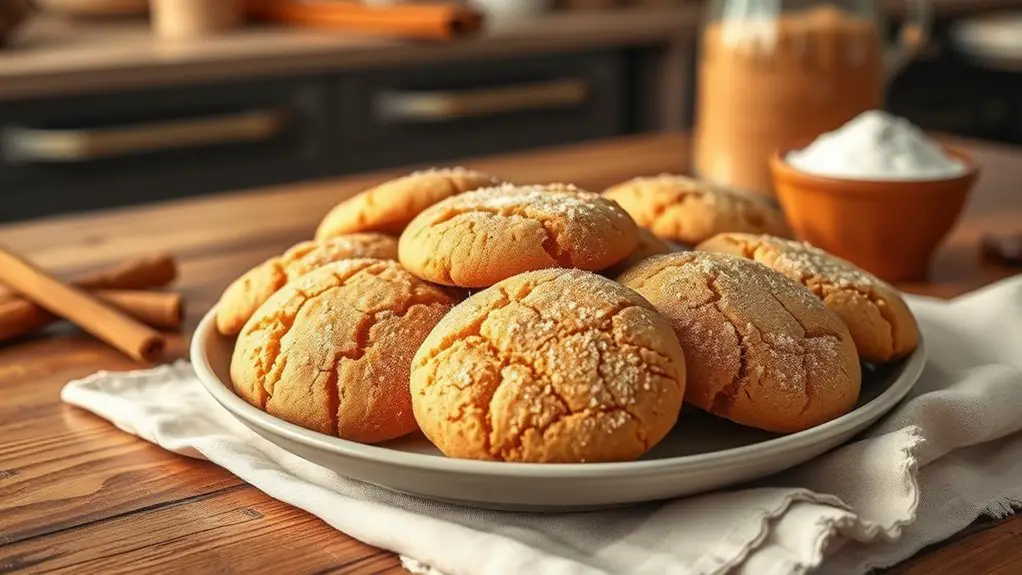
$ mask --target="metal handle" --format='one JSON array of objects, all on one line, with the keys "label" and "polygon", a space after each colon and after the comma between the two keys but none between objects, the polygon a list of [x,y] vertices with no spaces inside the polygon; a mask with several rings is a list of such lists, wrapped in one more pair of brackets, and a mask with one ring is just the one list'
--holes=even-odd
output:
[{"label": "metal handle", "polygon": [[384,119],[392,121],[433,122],[508,113],[529,110],[573,107],[584,103],[589,97],[588,85],[580,79],[567,79],[554,81],[454,92],[437,91],[431,92],[405,92],[393,91],[381,93],[376,109]]},{"label": "metal handle", "polygon": [[12,161],[21,162],[81,162],[147,152],[176,149],[206,145],[258,141],[264,141],[278,135],[286,124],[288,114],[283,109],[249,111],[230,115],[138,124],[125,127],[74,129],[39,129],[13,126],[4,129],[2,135],[3,155]]}]

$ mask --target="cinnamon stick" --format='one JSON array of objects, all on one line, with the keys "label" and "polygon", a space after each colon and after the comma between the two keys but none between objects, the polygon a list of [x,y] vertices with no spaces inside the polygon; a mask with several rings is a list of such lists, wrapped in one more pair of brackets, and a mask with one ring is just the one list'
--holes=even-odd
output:
[{"label": "cinnamon stick", "polygon": [[[133,290],[163,286],[173,281],[177,275],[177,266],[172,257],[166,254],[159,254],[154,256],[139,258],[82,275],[72,283],[79,288]],[[0,341],[8,339],[40,329],[60,319],[60,318],[19,295],[5,286],[0,286]],[[139,317],[147,323],[146,316]],[[150,324],[160,328],[166,326]]]},{"label": "cinnamon stick", "polygon": [[[71,283],[77,287],[84,289],[104,289],[137,290],[163,286],[173,281],[177,275],[177,265],[171,256],[166,254],[158,254],[153,256],[135,259],[80,276]],[[18,294],[5,286],[0,286],[0,303],[12,298],[19,298]]]},{"label": "cinnamon stick", "polygon": [[182,325],[184,318],[184,298],[180,293],[125,290],[100,290],[93,293],[101,299],[129,313],[135,318],[152,327],[160,329],[177,329]]},{"label": "cinnamon stick", "polygon": [[255,18],[321,28],[350,30],[356,32],[403,38],[434,40],[448,40],[478,31],[482,26],[484,18],[480,12],[469,7],[451,2],[418,4],[368,5],[357,2],[340,2],[328,0],[248,0],[245,5],[249,15]]},{"label": "cinnamon stick", "polygon": [[82,290],[62,283],[31,263],[0,247],[0,281],[52,313],[68,319],[83,329],[137,360],[151,362],[161,355],[166,345],[165,337],[151,328]]},{"label": "cinnamon stick", "polygon": [[[162,329],[177,329],[182,325],[184,313],[183,298],[179,293],[120,290],[96,290],[91,293],[102,300],[122,310],[151,327]],[[17,296],[6,301],[0,301],[0,342],[41,329],[59,318],[31,302]]]}]

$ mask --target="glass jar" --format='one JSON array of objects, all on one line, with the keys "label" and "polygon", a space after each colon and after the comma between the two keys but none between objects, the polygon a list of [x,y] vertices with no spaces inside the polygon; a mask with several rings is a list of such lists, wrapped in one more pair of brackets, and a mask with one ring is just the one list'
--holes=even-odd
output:
[{"label": "glass jar", "polygon": [[909,19],[902,28],[898,45],[884,49],[884,22],[876,0],[710,0],[700,36],[693,167],[696,174],[703,179],[760,194],[773,195],[768,159],[775,151],[807,142],[824,132],[833,130],[862,112],[882,107],[885,83],[924,45],[930,18],[927,0],[909,0]]}]

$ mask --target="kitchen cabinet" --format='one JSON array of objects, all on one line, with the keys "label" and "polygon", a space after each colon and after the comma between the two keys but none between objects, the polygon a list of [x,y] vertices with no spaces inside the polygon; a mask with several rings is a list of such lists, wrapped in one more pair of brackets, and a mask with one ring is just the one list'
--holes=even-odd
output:
[{"label": "kitchen cabinet", "polygon": [[329,126],[329,82],[321,78],[285,78],[277,80],[64,97],[0,104],[0,194],[0,221],[158,200],[248,186],[256,186],[321,175],[331,156],[330,146],[336,145]]},{"label": "kitchen cabinet", "polygon": [[425,66],[374,71],[338,79],[337,130],[343,140],[339,151],[350,164],[362,170],[405,164],[427,162],[619,135],[632,131],[625,121],[624,97],[630,87],[623,83],[623,51],[605,51],[592,53],[548,55],[521,59],[464,63],[456,66]]},{"label": "kitchen cabinet", "polygon": [[612,48],[577,52],[375,68],[327,73],[100,93],[0,103],[0,194],[0,222],[254,187],[408,164],[445,163],[461,157],[622,135],[642,129],[629,110],[636,94],[652,92],[643,78],[628,74],[625,65],[636,57],[628,48]]}]

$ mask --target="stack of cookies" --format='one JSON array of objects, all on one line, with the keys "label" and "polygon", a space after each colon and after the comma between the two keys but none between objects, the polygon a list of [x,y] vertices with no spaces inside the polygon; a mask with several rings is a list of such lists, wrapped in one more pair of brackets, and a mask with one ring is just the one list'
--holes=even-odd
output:
[{"label": "stack of cookies", "polygon": [[379,185],[337,205],[322,221],[312,241],[304,242],[250,270],[225,290],[217,309],[217,327],[224,336],[237,337],[230,371],[235,392],[249,403],[291,423],[353,441],[379,443],[420,431],[448,457],[531,462],[600,462],[638,459],[666,436],[679,419],[683,401],[736,423],[778,433],[801,431],[849,412],[858,400],[862,363],[886,363],[908,356],[919,342],[916,322],[894,289],[854,266],[807,245],[789,240],[782,213],[769,202],[677,175],[638,178],[597,194],[566,184],[517,186],[478,172],[458,168],[419,172]]}]

